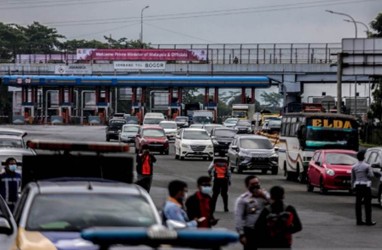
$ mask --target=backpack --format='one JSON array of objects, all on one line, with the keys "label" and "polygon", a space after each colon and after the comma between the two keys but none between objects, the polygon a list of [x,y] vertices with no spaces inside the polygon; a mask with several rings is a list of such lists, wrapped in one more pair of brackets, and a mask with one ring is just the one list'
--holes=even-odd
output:
[{"label": "backpack", "polygon": [[291,234],[288,229],[292,226],[293,222],[293,213],[286,211],[284,205],[284,208],[282,212],[278,213],[273,213],[270,207],[264,208],[269,211],[269,213],[266,218],[266,230],[269,237],[271,239],[275,240],[279,244],[284,244],[291,245],[292,241],[292,238]]}]

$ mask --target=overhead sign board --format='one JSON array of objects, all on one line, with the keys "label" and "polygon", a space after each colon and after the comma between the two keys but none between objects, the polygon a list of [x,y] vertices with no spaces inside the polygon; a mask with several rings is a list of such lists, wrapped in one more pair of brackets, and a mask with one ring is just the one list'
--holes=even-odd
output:
[{"label": "overhead sign board", "polygon": [[70,75],[90,75],[92,74],[92,70],[91,65],[77,64],[70,64],[68,65],[55,65],[55,74]]},{"label": "overhead sign board", "polygon": [[165,70],[166,66],[166,62],[160,61],[115,61],[114,64],[114,69],[117,70],[145,70],[156,71]]},{"label": "overhead sign board", "polygon": [[128,61],[207,61],[207,50],[201,49],[77,49],[77,60],[104,60],[115,61],[119,60]]},{"label": "overhead sign board", "polygon": [[373,76],[382,75],[382,38],[347,38],[342,40],[343,66],[343,75],[360,75]]}]

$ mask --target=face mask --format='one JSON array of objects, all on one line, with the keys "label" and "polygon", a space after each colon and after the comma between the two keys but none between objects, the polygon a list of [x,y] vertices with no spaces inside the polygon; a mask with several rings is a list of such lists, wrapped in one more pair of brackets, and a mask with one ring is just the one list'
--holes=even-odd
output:
[{"label": "face mask", "polygon": [[212,191],[212,187],[210,186],[201,186],[201,191],[202,193],[207,195],[211,195]]},{"label": "face mask", "polygon": [[17,168],[17,165],[9,165],[9,170],[13,172],[15,172]]},{"label": "face mask", "polygon": [[254,191],[255,193],[255,191],[260,189],[260,185],[254,185],[249,187],[249,191],[253,193]]}]

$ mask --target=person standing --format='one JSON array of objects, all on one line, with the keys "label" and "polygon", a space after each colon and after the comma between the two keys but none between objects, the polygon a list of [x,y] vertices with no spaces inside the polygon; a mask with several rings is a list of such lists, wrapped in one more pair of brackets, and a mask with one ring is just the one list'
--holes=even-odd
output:
[{"label": "person standing", "polygon": [[18,192],[21,186],[21,176],[20,174],[16,172],[17,167],[17,163],[16,159],[12,158],[8,158],[5,162],[4,173],[3,171],[0,175],[0,194],[6,202],[10,210],[13,211],[16,203],[18,199]]},{"label": "person standing", "polygon": [[188,218],[200,220],[200,218],[204,218],[198,225],[199,228],[210,228],[217,224],[218,220],[214,218],[213,213],[211,209],[211,196],[212,191],[211,184],[211,178],[208,176],[200,176],[197,181],[197,186],[198,190],[186,200],[186,206]]},{"label": "person standing", "polygon": [[250,175],[245,178],[245,184],[247,191],[238,197],[235,206],[235,227],[240,236],[240,241],[243,245],[245,250],[252,250],[257,249],[257,239],[254,227],[257,220],[260,214],[263,209],[269,202],[269,194],[265,190],[261,189],[260,182],[258,178],[254,175]]},{"label": "person standing", "polygon": [[[371,178],[374,176],[373,171],[370,165],[364,162],[365,156],[365,151],[362,150],[357,153],[357,158],[359,162],[353,165],[351,173],[351,180],[352,186],[355,190],[356,201],[355,205],[356,217],[356,225],[367,225],[371,226],[376,225],[376,222],[372,221],[371,194]],[[364,203],[365,209],[365,213],[366,221],[362,221],[362,203]]]},{"label": "person standing", "polygon": [[219,195],[220,194],[223,200],[224,207],[224,211],[227,212],[229,211],[228,204],[228,192],[229,186],[231,182],[231,174],[227,158],[223,157],[220,155],[219,159],[215,157],[208,169],[209,176],[213,178],[213,192],[212,196],[211,209],[213,213],[216,207],[216,203]]},{"label": "person standing", "polygon": [[169,183],[168,188],[169,196],[166,201],[163,210],[163,221],[169,220],[173,220],[178,221],[184,223],[189,227],[196,228],[198,224],[197,219],[190,220],[184,208],[184,202],[187,197],[188,187],[186,183],[182,181],[178,180],[174,180]]},{"label": "person standing", "polygon": [[151,154],[148,148],[144,148],[142,154],[137,154],[137,168],[138,180],[136,184],[141,186],[142,187],[148,192],[150,192],[153,175],[153,166],[156,161],[156,160],[155,156]]},{"label": "person standing", "polygon": [[258,239],[257,243],[259,248],[286,249],[290,249],[292,244],[292,234],[293,234],[302,230],[302,225],[295,208],[289,205],[285,205],[283,201],[285,192],[283,187],[275,186],[270,189],[271,204],[265,207],[260,214],[255,224],[255,229]]}]

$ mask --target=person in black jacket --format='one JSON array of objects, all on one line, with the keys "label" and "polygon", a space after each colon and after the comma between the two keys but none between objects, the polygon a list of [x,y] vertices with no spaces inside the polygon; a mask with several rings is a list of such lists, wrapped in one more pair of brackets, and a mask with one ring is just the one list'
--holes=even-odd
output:
[{"label": "person in black jacket", "polygon": [[211,196],[212,191],[211,184],[211,178],[207,176],[200,176],[197,181],[198,191],[196,192],[188,198],[185,205],[186,205],[187,214],[190,220],[194,219],[197,220],[199,228],[210,228],[217,224],[218,220],[214,218],[213,213],[211,209]]},{"label": "person in black jacket", "polygon": [[142,187],[148,192],[150,191],[152,181],[153,173],[153,166],[156,161],[156,160],[155,156],[150,153],[148,148],[143,148],[143,153],[141,154],[137,154],[137,160],[136,158],[137,164],[137,168],[138,180],[136,184],[141,186]]},{"label": "person in black jacket", "polygon": [[293,234],[302,230],[302,224],[294,207],[289,205],[284,204],[283,200],[284,198],[284,189],[279,186],[275,186],[270,189],[271,200],[271,204],[264,208],[255,224],[255,231],[259,239],[261,239],[258,244],[258,248],[290,249],[292,245],[292,234]]}]

